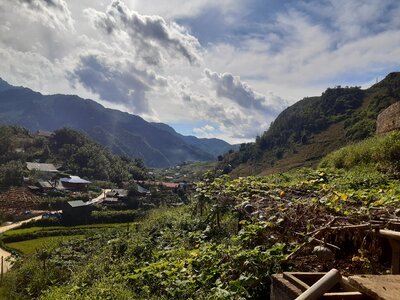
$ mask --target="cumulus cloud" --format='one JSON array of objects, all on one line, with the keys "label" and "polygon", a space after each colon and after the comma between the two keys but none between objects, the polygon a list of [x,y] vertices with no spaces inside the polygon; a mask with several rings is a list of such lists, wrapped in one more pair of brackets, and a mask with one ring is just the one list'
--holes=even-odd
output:
[{"label": "cumulus cloud", "polygon": [[[189,63],[194,64],[199,61],[199,57],[198,50],[200,46],[198,40],[188,33],[186,29],[174,22],[166,22],[161,16],[156,16],[142,15],[135,11],[131,11],[122,1],[117,0],[113,0],[105,13],[92,9],[86,9],[85,12],[91,19],[97,28],[102,29],[109,34],[115,34],[116,36],[123,37],[127,35],[130,39],[137,52],[144,54],[144,57],[151,60],[154,64],[160,64],[163,59],[163,53],[171,57],[184,57]],[[149,51],[151,55],[146,56]]]},{"label": "cumulus cloud", "polygon": [[369,35],[384,31],[396,24],[399,24],[398,15],[400,7],[391,0],[383,0],[378,2],[374,0],[358,0],[354,1],[338,0],[323,0],[323,1],[303,3],[299,8],[306,11],[308,15],[320,16],[329,21],[329,25],[339,33],[342,41],[348,41],[361,38],[366,35]]},{"label": "cumulus cloud", "polygon": [[163,0],[154,0],[150,1],[146,0],[127,0],[127,3],[131,5],[135,10],[150,14],[157,14],[167,18],[185,18],[194,17],[208,10],[219,10],[223,14],[227,16],[238,11],[246,12],[245,6],[243,2],[235,0],[221,0],[217,1],[213,0],[171,0],[167,1]]},{"label": "cumulus cloud", "polygon": [[[320,95],[328,86],[343,85],[362,85],[399,68],[400,46],[400,3],[396,0],[331,0],[291,1],[286,5],[272,5],[267,13],[262,8],[269,6],[262,0],[246,1],[224,0],[170,0],[78,1],[56,0],[0,0],[0,76],[14,84],[27,86],[44,93],[73,93],[96,100],[109,107],[125,110],[159,122],[194,124],[195,131],[224,138],[231,142],[249,141],[266,129],[286,103],[282,98],[293,103],[305,96]],[[200,45],[198,39],[211,42]],[[201,37],[213,36],[208,40]]]},{"label": "cumulus cloud", "polygon": [[207,125],[197,128],[195,128],[192,130],[194,134],[195,134],[201,137],[207,137],[211,136],[216,129],[212,126],[208,124],[205,124]]},{"label": "cumulus cloud", "polygon": [[212,45],[208,50],[205,59],[216,70],[233,74],[239,74],[256,90],[267,96],[265,87],[293,103],[306,96],[317,96],[329,86],[342,85],[362,85],[378,76],[381,78],[391,71],[398,69],[400,50],[400,21],[398,17],[400,6],[398,1],[387,0],[378,2],[372,0],[358,1],[325,0],[303,2],[277,13],[271,21],[263,24],[263,28],[260,34],[242,38],[235,44],[224,42]]},{"label": "cumulus cloud", "polygon": [[263,95],[252,90],[250,86],[244,82],[241,81],[239,76],[234,76],[229,73],[220,74],[205,68],[204,73],[210,81],[215,89],[218,97],[224,97],[233,101],[237,104],[246,109],[259,110],[269,115],[275,115],[282,110],[286,103],[284,100],[271,94],[269,100]]},{"label": "cumulus cloud", "polygon": [[156,74],[152,71],[137,68],[134,63],[128,60],[121,60],[109,58],[103,55],[95,54],[88,54],[81,56],[79,63],[70,75],[71,80],[79,82],[89,90],[99,95],[102,99],[111,103],[122,104],[131,111],[137,114],[148,113],[152,112],[145,94],[156,87],[162,87],[168,84],[166,79]]},{"label": "cumulus cloud", "polygon": [[[245,110],[231,103],[224,103],[218,100],[203,94],[195,93],[187,89],[180,90],[180,95],[184,102],[187,113],[188,113],[199,120],[205,120],[210,123],[208,124],[210,127],[206,126],[197,130],[198,133],[202,132],[206,136],[210,137],[212,133],[220,132],[227,139],[232,141],[245,140],[251,139],[264,131],[273,119],[257,111]],[[214,131],[210,130],[214,127]]]},{"label": "cumulus cloud", "polygon": [[74,28],[73,21],[70,11],[67,4],[64,0],[17,0],[15,1],[8,1],[7,5],[8,4],[12,3],[12,5],[17,6],[18,9],[24,9],[24,15],[31,19],[36,21],[41,22],[50,27],[68,30],[72,30]]}]

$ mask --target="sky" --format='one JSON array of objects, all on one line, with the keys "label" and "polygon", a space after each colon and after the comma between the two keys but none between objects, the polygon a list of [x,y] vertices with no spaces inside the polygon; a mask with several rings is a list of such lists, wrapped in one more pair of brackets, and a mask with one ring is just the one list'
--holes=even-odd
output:
[{"label": "sky", "polygon": [[147,121],[167,123],[183,134],[209,138],[216,137],[234,143],[253,141],[256,136],[262,134],[280,112],[288,106],[305,97],[319,95],[328,87],[354,85],[366,88],[400,67],[400,0],[328,0],[310,1],[288,0],[167,0],[86,0],[76,1],[54,0],[0,0],[0,77],[14,85],[25,86],[45,94],[63,93],[74,94],[97,101],[103,105],[141,116]]}]

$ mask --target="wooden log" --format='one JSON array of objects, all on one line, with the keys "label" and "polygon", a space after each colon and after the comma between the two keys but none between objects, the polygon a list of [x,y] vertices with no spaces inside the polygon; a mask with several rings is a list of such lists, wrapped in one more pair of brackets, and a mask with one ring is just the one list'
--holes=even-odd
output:
[{"label": "wooden log", "polygon": [[327,292],[337,284],[341,279],[341,275],[339,271],[335,269],[332,269],[319,280],[303,293],[294,300],[316,300],[320,298],[323,294]]}]

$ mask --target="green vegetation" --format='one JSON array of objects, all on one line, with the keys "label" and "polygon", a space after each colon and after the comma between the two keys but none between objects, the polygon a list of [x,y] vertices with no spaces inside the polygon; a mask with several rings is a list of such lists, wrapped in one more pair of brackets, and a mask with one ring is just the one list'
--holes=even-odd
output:
[{"label": "green vegetation", "polygon": [[58,226],[40,227],[36,227],[37,222],[33,222],[31,223],[27,223],[23,225],[27,226],[29,227],[14,229],[5,232],[1,235],[6,237],[31,233],[36,233],[42,231],[50,231],[69,230],[74,231],[72,230],[91,229],[95,229],[108,228],[113,227],[126,226],[126,224],[119,223],[99,224],[94,224],[74,226],[68,226],[70,227],[62,226]]},{"label": "green vegetation", "polygon": [[58,164],[62,164],[61,170],[67,173],[78,175],[93,180],[100,180],[112,182],[117,184],[132,179],[145,179],[147,172],[141,160],[132,160],[128,158],[113,155],[108,150],[91,140],[83,134],[75,130],[66,128],[55,131],[51,137],[45,137],[36,135],[32,135],[25,129],[13,126],[0,126],[0,186],[6,187],[11,186],[20,186],[24,175],[28,175],[33,179],[39,179],[37,172],[29,172],[25,171],[25,161],[33,161],[48,162]]},{"label": "green vegetation", "polygon": [[[400,73],[391,73],[382,81],[366,90],[362,90],[358,87],[343,87],[329,88],[319,97],[306,98],[289,107],[280,114],[267,130],[252,143],[242,144],[238,152],[226,154],[217,167],[217,174],[226,174],[231,172],[241,165],[247,166],[247,171],[239,173],[248,175],[261,173],[264,169],[271,169],[284,160],[283,166],[274,171],[287,170],[293,167],[303,165],[309,162],[316,162],[328,153],[341,147],[346,144],[358,141],[373,136],[376,129],[376,118],[381,111],[400,99]],[[318,147],[319,151],[316,154],[310,146]]]},{"label": "green vegetation", "polygon": [[145,175],[143,162],[139,160],[133,161],[129,158],[112,155],[108,150],[91,140],[83,134],[71,129],[65,128],[56,131],[49,141],[49,146],[56,160],[64,162],[63,167],[65,171],[74,174],[88,178],[109,181],[119,183],[133,178],[138,179],[145,179]]},{"label": "green vegetation", "polygon": [[8,249],[12,249],[17,251],[23,254],[32,254],[36,253],[39,249],[43,248],[43,245],[57,243],[62,241],[66,241],[76,239],[82,239],[86,236],[82,235],[77,235],[73,236],[65,236],[47,237],[32,239],[24,241],[17,242],[5,244]]},{"label": "green vegetation", "polygon": [[[143,212],[139,223],[118,226],[98,225],[67,227],[27,228],[10,231],[3,235],[3,242],[9,243],[35,238],[25,243],[27,255],[17,261],[12,270],[5,275],[3,294],[8,299],[268,299],[271,274],[283,271],[324,271],[334,267],[347,274],[385,274],[390,268],[385,249],[371,232],[370,228],[391,228],[398,225],[390,222],[397,213],[400,202],[400,133],[393,133],[379,138],[372,138],[344,148],[325,157],[317,169],[303,168],[267,176],[250,176],[233,179],[227,175],[217,176],[212,172],[205,173],[188,205],[166,208],[165,203],[177,200],[176,195],[166,193],[154,194],[158,208]],[[259,137],[255,145],[243,145],[238,153],[230,153],[230,158],[248,153],[270,162],[285,156],[289,145],[307,144],[314,135],[330,126],[341,123],[344,128],[356,128],[358,121],[345,127],[344,120],[367,108],[372,94],[382,89],[378,84],[373,90],[363,91],[358,88],[331,88],[320,97],[304,100],[307,105],[296,106],[272,125],[267,138]],[[137,217],[137,211],[96,211],[94,217],[112,222],[117,219]],[[313,252],[315,245],[324,245],[333,255],[328,261]],[[47,236],[86,236],[78,240],[50,240]],[[41,237],[46,237],[46,246],[32,252]],[[229,172],[234,165],[224,164],[221,173]],[[82,156],[76,156],[67,166],[72,169],[75,160],[81,161]],[[87,164],[87,172],[96,172],[92,164]],[[303,109],[303,115],[296,115],[295,111]],[[229,163],[226,156],[221,163]],[[360,224],[368,230],[359,230]],[[283,128],[290,125],[291,131]],[[299,124],[303,131],[296,129]],[[269,154],[262,153],[268,148]]]},{"label": "green vegetation", "polygon": [[131,222],[135,221],[144,214],[143,213],[142,211],[134,210],[120,210],[116,211],[110,210],[106,210],[108,211],[93,211],[91,215],[91,222],[96,223],[113,223],[118,222],[122,223],[127,222]]},{"label": "green vegetation", "polygon": [[[177,299],[192,297],[208,300],[210,295],[217,297],[233,297],[241,295],[252,295],[268,289],[268,276],[278,268],[279,261],[283,258],[282,246],[278,245],[266,251],[260,248],[255,249],[241,244],[240,239],[235,236],[228,238],[229,232],[217,234],[212,230],[198,226],[191,216],[191,208],[186,207],[174,209],[161,209],[150,212],[142,226],[130,232],[116,229],[78,241],[68,241],[59,246],[47,247],[36,254],[15,265],[13,269],[5,278],[8,299],[21,298],[32,298],[42,295],[41,299],[92,299],[97,297],[101,299],[155,299],[172,298]],[[232,219],[224,218],[221,223],[232,229]],[[252,235],[244,231],[243,236]],[[247,272],[239,274],[240,269]]]},{"label": "green vegetation", "polygon": [[329,167],[350,169],[359,166],[372,165],[381,171],[390,174],[399,176],[400,172],[400,132],[394,132],[382,137],[374,137],[363,141],[359,143],[342,148],[330,154],[321,161],[320,166],[323,167]]},{"label": "green vegetation", "polygon": [[[366,224],[372,219],[383,227],[393,215],[400,202],[400,180],[380,167],[356,160],[345,169],[335,168],[331,164],[333,158],[327,157],[322,164],[326,167],[315,170],[303,168],[270,176],[258,177],[251,176],[235,179],[224,176],[214,178],[212,173],[208,173],[198,185],[192,204],[177,208],[160,208],[148,211],[139,224],[129,227],[116,227],[88,234],[85,239],[64,241],[46,247],[16,263],[11,272],[6,275],[4,293],[8,299],[225,299],[263,299],[268,298],[271,274],[285,270],[298,271],[320,271],[334,266],[345,273],[362,273],[383,274],[390,268],[390,264],[384,262],[383,249],[368,231],[328,231],[326,224],[340,228],[347,225]],[[374,139],[374,147],[368,151],[374,158],[382,148],[392,154],[378,161],[397,162],[400,142],[397,133],[378,139]],[[338,246],[333,260],[327,262],[312,254],[313,246],[322,244]],[[371,141],[347,147],[346,157],[357,156],[359,151]],[[10,231],[8,236],[38,233],[43,229],[29,228]]]},{"label": "green vegetation", "polygon": [[7,244],[15,242],[25,241],[33,239],[37,239],[45,237],[71,236],[92,234],[91,233],[110,228],[120,227],[122,228],[126,228],[130,226],[135,226],[135,222],[130,225],[122,223],[117,223],[109,224],[97,224],[74,226],[67,227],[65,226],[60,226],[38,227],[31,227],[11,230],[7,231],[0,236],[2,242]]}]

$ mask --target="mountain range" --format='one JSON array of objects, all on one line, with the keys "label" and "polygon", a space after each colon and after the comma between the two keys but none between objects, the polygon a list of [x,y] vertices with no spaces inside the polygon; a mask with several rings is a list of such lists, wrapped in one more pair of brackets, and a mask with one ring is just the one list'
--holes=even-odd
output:
[{"label": "mountain range", "polygon": [[171,127],[162,123],[150,123],[138,116],[117,110],[106,108],[93,100],[83,99],[74,95],[43,95],[28,88],[12,86],[0,78],[0,123],[18,125],[33,131],[41,130],[48,131],[53,131],[60,128],[67,127],[80,130],[99,143],[108,148],[114,153],[132,158],[142,158],[148,167],[170,167],[186,161],[207,161],[216,159],[220,155],[235,147],[222,140],[199,138],[192,136],[184,136],[178,133]]}]

